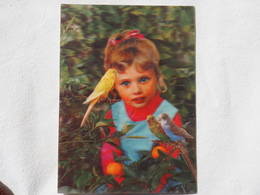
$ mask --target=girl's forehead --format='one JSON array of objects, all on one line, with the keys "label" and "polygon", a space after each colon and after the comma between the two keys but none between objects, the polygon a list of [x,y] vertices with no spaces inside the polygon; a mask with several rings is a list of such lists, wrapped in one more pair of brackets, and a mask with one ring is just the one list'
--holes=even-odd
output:
[{"label": "girl's forehead", "polygon": [[133,66],[126,67],[123,72],[118,73],[118,76],[123,77],[133,77],[138,76],[136,77],[141,76],[155,76],[155,74],[153,70],[152,69],[146,70],[141,70],[136,68],[136,66],[132,65]]}]

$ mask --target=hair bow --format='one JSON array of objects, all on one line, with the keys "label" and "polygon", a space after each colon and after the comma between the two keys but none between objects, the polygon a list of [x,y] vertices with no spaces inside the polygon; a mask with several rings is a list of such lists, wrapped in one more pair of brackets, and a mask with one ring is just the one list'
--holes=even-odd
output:
[{"label": "hair bow", "polygon": [[123,38],[120,36],[119,36],[115,39],[110,39],[109,43],[112,45],[115,45],[122,41],[123,41],[132,37],[136,37],[142,39],[144,39],[144,35],[139,33],[141,32],[137,29],[134,30],[130,31],[126,37],[124,38]]}]

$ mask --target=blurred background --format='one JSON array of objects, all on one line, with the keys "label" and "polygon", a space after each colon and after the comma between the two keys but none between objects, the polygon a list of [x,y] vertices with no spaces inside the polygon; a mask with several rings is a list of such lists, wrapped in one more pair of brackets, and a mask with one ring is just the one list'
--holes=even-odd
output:
[{"label": "blurred background", "polygon": [[[178,108],[184,124],[190,122],[186,128],[190,133],[196,137],[195,82],[195,7],[181,6],[132,6],[76,5],[62,4],[61,9],[60,72],[60,127],[59,131],[60,135],[59,152],[59,186],[62,192],[69,192],[71,189],[80,192],[88,191],[94,189],[93,183],[97,183],[97,178],[101,177],[99,155],[100,148],[104,140],[99,140],[99,134],[95,130],[97,122],[104,121],[104,114],[110,107],[109,102],[102,102],[96,105],[91,116],[86,128],[93,129],[92,134],[86,134],[86,129],[79,129],[79,125],[86,110],[87,106],[82,104],[93,89],[104,73],[103,64],[104,57],[103,52],[109,38],[113,34],[129,29],[139,29],[142,34],[148,39],[154,42],[160,54],[160,69],[165,76],[168,89],[162,96]],[[195,165],[196,163],[196,140],[188,143],[190,154]],[[105,121],[107,127],[109,121]]]}]

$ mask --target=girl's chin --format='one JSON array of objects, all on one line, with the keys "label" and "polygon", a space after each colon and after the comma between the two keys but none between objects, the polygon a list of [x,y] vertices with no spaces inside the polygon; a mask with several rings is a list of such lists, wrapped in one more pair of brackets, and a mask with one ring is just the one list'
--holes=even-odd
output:
[{"label": "girl's chin", "polygon": [[137,104],[133,105],[132,106],[136,108],[141,108],[145,106],[145,105],[140,104],[142,105],[139,104],[135,105]]},{"label": "girl's chin", "polygon": [[148,103],[145,101],[141,102],[141,101],[137,102],[132,102],[131,105],[132,106],[136,108],[141,108],[147,105]]}]

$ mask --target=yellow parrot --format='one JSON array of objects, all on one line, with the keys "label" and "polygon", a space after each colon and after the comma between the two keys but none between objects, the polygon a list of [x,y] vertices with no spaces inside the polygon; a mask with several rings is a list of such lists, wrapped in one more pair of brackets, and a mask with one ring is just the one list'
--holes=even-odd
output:
[{"label": "yellow parrot", "polygon": [[108,70],[107,71],[96,86],[94,90],[86,100],[83,104],[88,104],[89,102],[89,106],[82,120],[80,127],[83,127],[93,107],[98,101],[102,101],[103,100],[107,97],[109,93],[113,88],[117,72],[115,71],[117,70],[112,68]]}]

